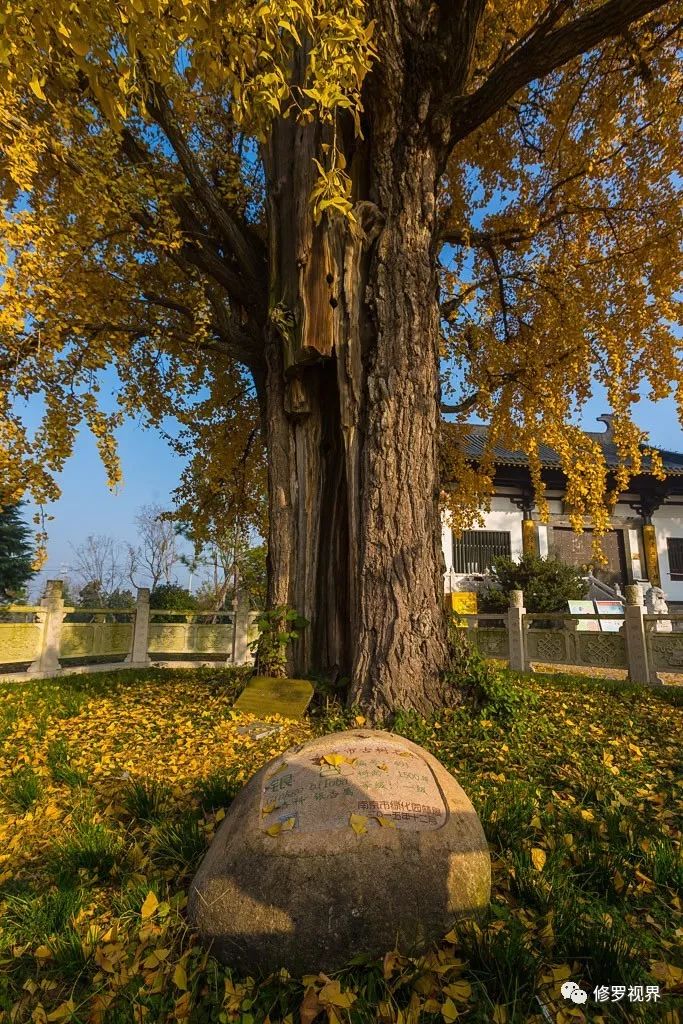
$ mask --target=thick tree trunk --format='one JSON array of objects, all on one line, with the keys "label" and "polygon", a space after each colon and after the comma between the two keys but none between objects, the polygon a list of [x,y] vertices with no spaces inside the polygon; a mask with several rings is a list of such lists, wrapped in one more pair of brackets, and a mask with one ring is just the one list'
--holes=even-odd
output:
[{"label": "thick tree trunk", "polygon": [[387,217],[377,245],[368,286],[375,334],[364,382],[366,407],[361,476],[359,541],[361,556],[358,603],[360,627],[354,639],[354,664],[351,696],[377,716],[406,705],[425,711],[439,702],[446,652],[438,497],[439,363],[439,331],[436,270],[433,245],[437,172],[436,156],[428,145],[414,145],[409,135],[382,146],[376,132],[373,169],[374,193]]},{"label": "thick tree trunk", "polygon": [[438,160],[431,143],[376,96],[371,135],[358,159],[350,160],[355,192],[355,225],[341,219],[313,224],[309,199],[315,170],[312,160],[322,141],[319,127],[278,123],[266,155],[271,240],[271,311],[267,342],[267,406],[270,494],[269,605],[290,604],[311,622],[295,651],[295,672],[318,671],[351,677],[350,701],[361,704],[373,721],[405,706],[427,711],[440,702],[446,652],[438,505],[439,331],[434,230]]}]

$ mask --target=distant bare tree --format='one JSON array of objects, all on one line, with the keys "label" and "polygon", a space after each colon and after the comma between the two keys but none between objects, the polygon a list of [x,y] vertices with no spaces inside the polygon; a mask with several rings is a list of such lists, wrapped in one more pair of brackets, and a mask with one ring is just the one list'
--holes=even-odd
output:
[{"label": "distant bare tree", "polygon": [[95,593],[99,593],[103,601],[113,591],[119,589],[124,580],[120,544],[111,537],[106,535],[89,535],[79,547],[70,546],[75,558],[70,568],[79,591],[87,586]]},{"label": "distant bare tree", "polygon": [[179,562],[176,530],[172,522],[164,518],[165,510],[160,505],[150,504],[141,507],[135,518],[139,536],[138,546],[128,545],[128,556],[127,575],[134,587],[149,585],[153,591],[161,582],[170,584],[174,566]]}]

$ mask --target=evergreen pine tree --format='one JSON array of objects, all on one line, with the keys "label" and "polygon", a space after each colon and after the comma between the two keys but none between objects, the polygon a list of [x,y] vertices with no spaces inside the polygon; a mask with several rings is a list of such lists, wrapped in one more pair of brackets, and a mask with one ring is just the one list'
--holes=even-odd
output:
[{"label": "evergreen pine tree", "polygon": [[34,553],[30,539],[31,531],[22,518],[21,513],[23,503],[19,502],[0,509],[0,602],[10,602],[21,598],[27,585],[35,574],[32,563]]}]

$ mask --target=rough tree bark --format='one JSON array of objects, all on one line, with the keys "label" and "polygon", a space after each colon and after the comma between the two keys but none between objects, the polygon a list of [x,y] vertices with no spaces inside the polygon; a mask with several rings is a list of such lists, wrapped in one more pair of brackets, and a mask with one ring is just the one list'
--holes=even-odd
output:
[{"label": "rough tree bark", "polygon": [[309,200],[324,137],[318,125],[276,124],[265,156],[270,240],[270,318],[266,343],[270,513],[269,560],[269,605],[290,604],[311,622],[295,651],[294,672],[316,670],[351,677],[350,701],[361,703],[373,721],[403,706],[427,711],[442,700],[442,676],[446,655],[445,622],[441,590],[437,457],[439,414],[439,335],[435,239],[436,189],[443,158],[426,126],[429,103],[421,90],[417,68],[410,80],[400,42],[393,53],[382,53],[382,68],[367,91],[363,143],[347,137],[345,147],[353,185],[355,224],[338,218],[314,224]]},{"label": "rough tree bark", "polygon": [[373,720],[406,705],[426,711],[444,699],[442,673],[446,658],[445,621],[441,600],[437,462],[439,424],[436,189],[449,152],[526,86],[667,4],[662,0],[610,0],[562,24],[564,6],[552,7],[520,45],[513,46],[477,88],[467,90],[485,0],[367,0],[379,57],[363,86],[363,141],[355,140],[340,118],[335,129],[351,173],[356,225],[339,220],[313,225],[309,200],[316,156],[325,164],[322,146],[331,140],[318,125],[276,124],[266,155],[271,283],[266,386],[270,475],[270,602],[293,604],[312,624],[296,651],[296,669],[351,674],[350,700],[360,702]]}]

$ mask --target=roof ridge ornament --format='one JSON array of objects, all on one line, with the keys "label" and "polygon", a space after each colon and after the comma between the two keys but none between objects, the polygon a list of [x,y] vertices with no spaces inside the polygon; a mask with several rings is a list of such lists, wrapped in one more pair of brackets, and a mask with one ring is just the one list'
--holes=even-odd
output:
[{"label": "roof ridge ornament", "polygon": [[604,413],[597,417],[598,422],[603,422],[607,426],[603,436],[607,438],[611,438],[613,434],[613,427],[614,413]]}]

